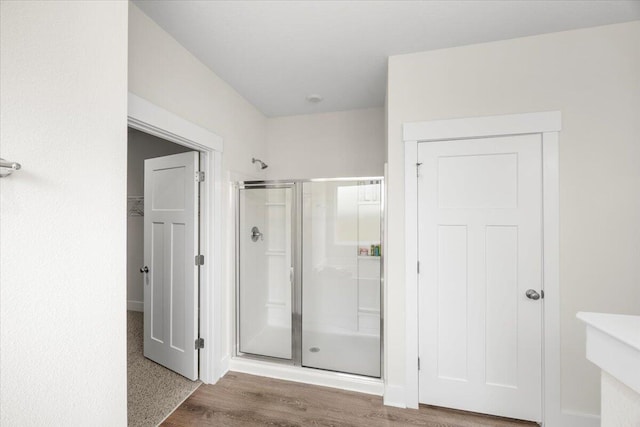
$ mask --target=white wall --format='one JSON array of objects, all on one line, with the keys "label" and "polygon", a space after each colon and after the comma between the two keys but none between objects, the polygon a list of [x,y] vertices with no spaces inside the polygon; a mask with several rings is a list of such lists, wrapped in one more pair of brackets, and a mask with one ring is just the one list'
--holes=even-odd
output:
[{"label": "white wall", "polygon": [[0,254],[0,425],[12,426],[79,425],[108,426],[127,425],[126,361],[125,262],[126,127],[127,57],[127,4],[119,1],[93,2],[2,2],[0,8],[0,100],[2,157],[22,163],[24,169],[0,181]]},{"label": "white wall", "polygon": [[317,114],[269,118],[267,122],[267,158],[263,160],[268,163],[267,176],[271,179],[313,178],[370,176],[383,176],[385,151],[384,112],[382,108],[366,109]]},{"label": "white wall", "polygon": [[231,87],[197,59],[131,2],[129,8],[129,91],[183,118],[212,131],[221,137],[224,142],[223,166],[225,170],[260,177],[259,168],[251,163],[251,157],[266,157],[265,137],[266,129],[266,118]]},{"label": "white wall", "polygon": [[265,176],[258,166],[251,163],[251,157],[266,158],[266,118],[227,84],[189,52],[131,2],[129,8],[129,91],[181,117],[213,132],[222,137],[224,145],[223,162],[223,176],[227,181],[223,186],[225,206],[223,210],[223,231],[226,235],[223,250],[225,255],[223,276],[226,283],[223,306],[227,333],[225,337],[218,337],[227,348],[223,349],[223,354],[231,351],[234,324],[232,314],[229,308],[233,307],[235,282],[234,245],[234,218],[231,189],[228,180],[242,178],[260,179]]},{"label": "white wall", "polygon": [[[156,137],[134,129],[129,128],[127,142],[128,151],[127,160],[127,196],[144,196],[144,160],[146,159],[190,151],[191,149]],[[127,306],[129,310],[143,311],[143,276],[138,269],[144,265],[144,216],[127,215]]]},{"label": "white wall", "polygon": [[389,165],[388,198],[387,340],[388,380],[391,385],[404,386],[404,189],[404,155],[401,130],[404,122],[553,110],[562,110],[563,128],[560,134],[560,213],[562,405],[569,412],[598,414],[599,410],[598,369],[585,360],[584,353],[584,330],[575,318],[577,310],[640,314],[640,225],[640,142],[640,22],[627,23],[393,57],[389,59],[387,152]]}]

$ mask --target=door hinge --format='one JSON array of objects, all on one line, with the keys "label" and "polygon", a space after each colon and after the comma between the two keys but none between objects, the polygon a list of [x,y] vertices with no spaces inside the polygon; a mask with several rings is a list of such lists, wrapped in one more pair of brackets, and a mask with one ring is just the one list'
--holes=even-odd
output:
[{"label": "door hinge", "polygon": [[204,182],[205,180],[205,172],[203,171],[196,171],[195,174],[195,181],[198,182]]},{"label": "door hinge", "polygon": [[420,370],[420,358],[418,358],[418,370]]},{"label": "door hinge", "polygon": [[195,348],[196,350],[203,349],[204,347],[204,340],[203,338],[199,338],[195,340]]},{"label": "door hinge", "polygon": [[416,163],[416,177],[419,177],[420,167],[423,164],[421,163]]},{"label": "door hinge", "polygon": [[195,258],[195,266],[204,265],[204,255],[196,255]]},{"label": "door hinge", "polygon": [[421,262],[417,261],[417,273],[420,274],[420,263]]}]

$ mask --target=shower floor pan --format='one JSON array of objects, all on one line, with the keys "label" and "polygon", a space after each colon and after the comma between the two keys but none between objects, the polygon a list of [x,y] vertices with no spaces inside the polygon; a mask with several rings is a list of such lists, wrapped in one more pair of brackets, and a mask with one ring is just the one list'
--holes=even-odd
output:
[{"label": "shower floor pan", "polygon": [[[380,374],[380,339],[375,335],[340,333],[331,333],[310,330],[303,332],[302,343],[302,366],[333,371],[379,378]],[[260,356],[261,355],[286,359],[291,359],[291,331],[286,328],[268,326],[263,329],[251,342],[241,348],[242,352]]]}]

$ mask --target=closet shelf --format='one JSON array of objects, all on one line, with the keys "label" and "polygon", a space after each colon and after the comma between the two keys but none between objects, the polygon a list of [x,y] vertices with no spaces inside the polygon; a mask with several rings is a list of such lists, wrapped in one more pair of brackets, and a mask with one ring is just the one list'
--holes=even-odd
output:
[{"label": "closet shelf", "polygon": [[140,217],[144,216],[144,196],[127,196],[127,210],[128,216],[135,217]]}]

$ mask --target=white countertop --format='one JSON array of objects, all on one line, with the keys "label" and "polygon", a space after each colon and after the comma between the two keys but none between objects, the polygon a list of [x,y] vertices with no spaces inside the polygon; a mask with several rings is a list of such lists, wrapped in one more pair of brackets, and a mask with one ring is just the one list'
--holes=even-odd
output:
[{"label": "white countertop", "polygon": [[579,312],[576,317],[587,324],[587,358],[608,373],[640,394],[640,316],[585,312]]}]

